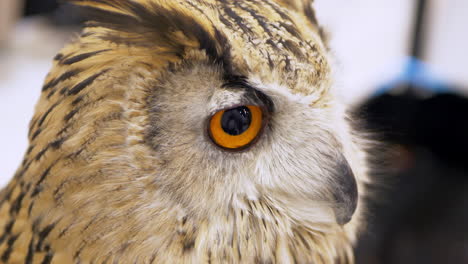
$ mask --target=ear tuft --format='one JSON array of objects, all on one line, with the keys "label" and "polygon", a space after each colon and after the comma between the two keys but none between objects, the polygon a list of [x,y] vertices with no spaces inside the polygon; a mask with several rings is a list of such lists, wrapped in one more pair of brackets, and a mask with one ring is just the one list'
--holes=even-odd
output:
[{"label": "ear tuft", "polygon": [[282,6],[295,11],[299,13],[304,15],[310,22],[310,23],[316,27],[321,38],[325,46],[329,49],[329,35],[327,31],[321,26],[317,19],[313,5],[314,0],[276,0],[276,2]]},{"label": "ear tuft", "polygon": [[99,38],[119,44],[125,44],[131,46],[149,46],[153,45],[164,48],[166,53],[173,53],[179,56],[183,56],[187,50],[194,49],[204,50],[210,59],[216,62],[225,61],[225,57],[229,55],[229,45],[226,37],[211,23],[188,11],[177,1],[140,1],[118,0],[65,0],[70,3],[81,7],[88,21],[86,26],[92,28],[102,28]]},{"label": "ear tuft", "polygon": [[301,13],[307,17],[312,24],[317,25],[318,25],[318,23],[316,17],[315,12],[312,5],[313,5],[313,0],[276,0],[279,4],[297,12]]}]

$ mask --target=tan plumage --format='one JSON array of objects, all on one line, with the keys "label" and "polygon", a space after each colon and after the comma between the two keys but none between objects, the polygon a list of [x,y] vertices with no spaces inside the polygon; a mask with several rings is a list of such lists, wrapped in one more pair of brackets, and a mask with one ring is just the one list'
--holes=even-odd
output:
[{"label": "tan plumage", "polygon": [[[361,198],[366,174],[364,155],[346,120],[343,108],[330,91],[333,84],[328,55],[309,0],[188,0],[178,1],[144,0],[72,0],[87,9],[92,18],[80,37],[63,49],[56,57],[30,125],[30,146],[20,167],[9,185],[0,192],[0,263],[247,263],[317,263],[352,262],[352,243],[360,225],[363,205],[360,198],[353,219],[348,221],[356,206],[355,177]],[[251,148],[238,152],[226,151],[215,146],[206,135],[206,120],[218,110],[238,104],[256,104],[268,109],[268,122],[260,138]]]}]

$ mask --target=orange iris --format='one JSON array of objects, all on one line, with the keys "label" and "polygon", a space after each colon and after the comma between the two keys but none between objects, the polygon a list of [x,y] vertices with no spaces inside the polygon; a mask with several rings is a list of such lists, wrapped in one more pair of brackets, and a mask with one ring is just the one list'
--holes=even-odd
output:
[{"label": "orange iris", "polygon": [[[238,108],[219,111],[211,118],[209,126],[209,132],[212,139],[218,146],[232,150],[240,149],[246,147],[256,139],[262,129],[263,119],[263,114],[260,107],[250,105],[248,106],[243,106]],[[235,114],[230,114],[233,110]]]}]

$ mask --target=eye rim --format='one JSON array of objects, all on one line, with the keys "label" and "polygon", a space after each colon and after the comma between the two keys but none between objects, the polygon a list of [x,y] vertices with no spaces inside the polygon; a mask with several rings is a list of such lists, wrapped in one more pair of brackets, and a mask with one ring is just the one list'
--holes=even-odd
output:
[{"label": "eye rim", "polygon": [[[238,104],[226,108],[217,110],[211,115],[207,118],[207,122],[206,129],[207,136],[213,145],[222,150],[229,152],[236,152],[236,153],[245,151],[249,149],[257,143],[261,137],[268,122],[270,115],[266,108],[264,106],[252,104]],[[217,143],[212,134],[211,127],[211,122],[215,115],[221,112],[224,112],[241,107],[247,107],[252,106],[257,107],[260,111],[262,120],[258,132],[254,138],[250,142],[245,145],[238,148],[231,148],[225,147]],[[249,109],[251,112],[250,108]]]}]

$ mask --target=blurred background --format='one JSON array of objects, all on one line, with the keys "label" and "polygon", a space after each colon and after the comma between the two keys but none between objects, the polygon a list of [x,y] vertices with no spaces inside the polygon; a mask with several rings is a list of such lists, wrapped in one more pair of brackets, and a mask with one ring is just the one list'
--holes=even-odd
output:
[{"label": "blurred background", "polygon": [[[373,191],[370,201],[369,222],[356,248],[357,264],[414,263],[468,263],[468,102],[466,96],[468,92],[468,0],[315,0],[317,16],[330,35],[330,42],[336,61],[336,88],[345,101],[352,105],[352,114],[361,121],[360,125],[377,143],[371,150],[372,175],[377,180],[368,188]],[[52,59],[62,46],[78,32],[81,19],[79,11],[69,6],[59,6],[55,0],[0,0],[0,109],[1,113],[0,146],[0,186],[6,184],[20,163],[27,146],[27,128],[44,79],[51,65]]]}]

